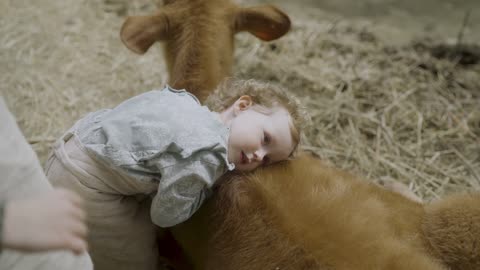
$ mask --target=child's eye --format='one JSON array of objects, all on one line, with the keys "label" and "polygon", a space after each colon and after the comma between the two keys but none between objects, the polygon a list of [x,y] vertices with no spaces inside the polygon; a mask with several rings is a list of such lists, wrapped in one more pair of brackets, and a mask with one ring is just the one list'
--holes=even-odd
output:
[{"label": "child's eye", "polygon": [[269,144],[271,140],[269,135],[265,132],[264,131],[264,136],[263,140],[264,144]]}]

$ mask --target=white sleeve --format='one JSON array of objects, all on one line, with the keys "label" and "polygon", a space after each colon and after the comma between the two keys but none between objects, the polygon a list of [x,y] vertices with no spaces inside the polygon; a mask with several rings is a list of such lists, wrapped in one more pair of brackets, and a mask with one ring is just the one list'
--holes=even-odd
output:
[{"label": "white sleeve", "polygon": [[[158,188],[157,193],[153,198],[151,208],[151,217],[153,222],[160,227],[170,227],[180,223],[191,217],[199,208],[205,199],[209,196],[210,190],[217,179],[223,174],[225,166],[218,159],[218,164],[210,162],[206,162],[204,158],[196,156],[195,159],[182,160],[171,166],[162,169],[162,174]],[[209,153],[199,155],[208,155],[207,160],[211,161],[215,154]]]}]

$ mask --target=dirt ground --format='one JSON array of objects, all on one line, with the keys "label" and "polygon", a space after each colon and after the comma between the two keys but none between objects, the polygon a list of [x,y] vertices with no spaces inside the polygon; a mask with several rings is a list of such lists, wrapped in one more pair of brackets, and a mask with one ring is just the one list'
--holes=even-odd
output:
[{"label": "dirt ground", "polygon": [[[292,19],[292,30],[278,41],[264,43],[243,32],[236,37],[234,76],[274,81],[287,87],[305,103],[312,115],[313,125],[306,133],[305,149],[315,152],[333,165],[361,175],[372,181],[393,180],[405,183],[419,196],[428,200],[459,191],[480,190],[480,0],[412,0],[399,1],[387,0],[328,0],[278,1],[247,0],[244,5],[271,2],[278,4]],[[142,56],[131,53],[120,43],[119,30],[127,15],[151,13],[155,8],[151,0],[95,0],[35,0],[2,0],[0,6],[0,92],[15,115],[19,125],[43,164],[47,157],[51,144],[77,120],[89,112],[113,106],[134,95],[163,86],[168,77],[159,45]],[[467,23],[462,27],[465,14],[469,14]]]}]

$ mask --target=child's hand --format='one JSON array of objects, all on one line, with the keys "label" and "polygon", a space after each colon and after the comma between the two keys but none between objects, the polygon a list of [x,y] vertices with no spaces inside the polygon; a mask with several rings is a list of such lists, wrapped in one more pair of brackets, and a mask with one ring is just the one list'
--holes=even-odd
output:
[{"label": "child's hand", "polygon": [[87,228],[85,222],[86,215],[82,208],[83,200],[76,194],[70,191],[63,189],[57,189],[34,198],[14,200],[9,202],[5,205],[3,235],[3,247],[10,248],[26,251],[43,251],[61,249],[69,249],[79,254],[87,250],[87,243],[85,239],[87,234]]}]

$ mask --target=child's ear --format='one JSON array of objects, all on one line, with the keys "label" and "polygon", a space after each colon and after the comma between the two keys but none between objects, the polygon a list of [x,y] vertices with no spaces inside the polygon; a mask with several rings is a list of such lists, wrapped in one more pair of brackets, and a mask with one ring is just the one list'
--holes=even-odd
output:
[{"label": "child's ear", "polygon": [[234,114],[236,115],[242,111],[244,111],[250,108],[253,104],[252,98],[251,97],[247,95],[244,95],[235,101],[234,106]]}]

